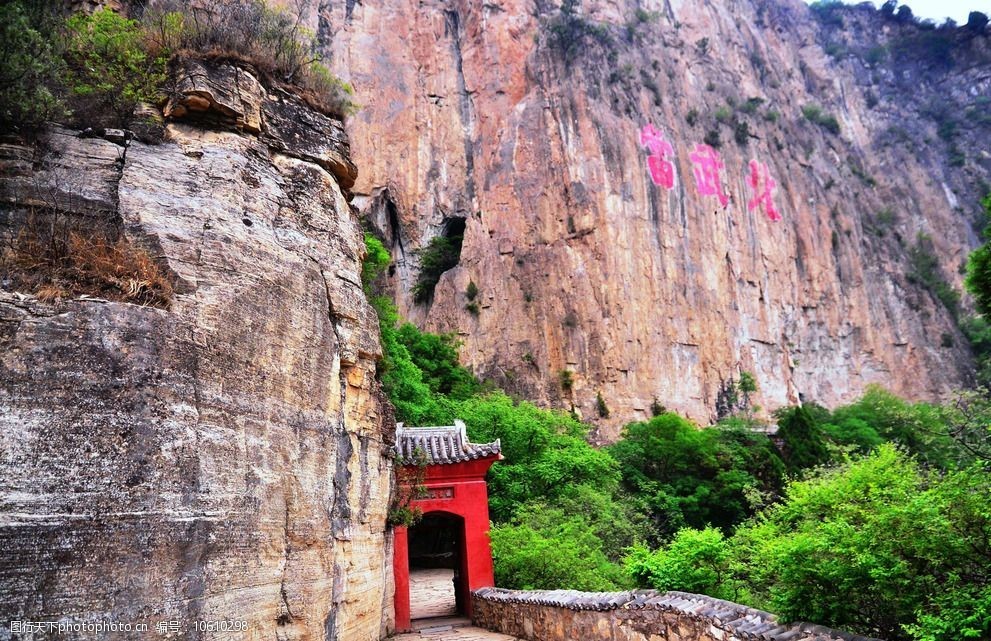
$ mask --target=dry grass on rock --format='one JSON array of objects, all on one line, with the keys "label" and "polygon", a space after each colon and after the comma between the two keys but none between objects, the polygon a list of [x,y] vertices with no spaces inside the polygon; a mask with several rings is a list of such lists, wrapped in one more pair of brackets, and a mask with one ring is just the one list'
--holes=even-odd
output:
[{"label": "dry grass on rock", "polygon": [[172,280],[164,269],[142,248],[120,235],[115,238],[110,234],[41,223],[32,216],[0,252],[0,283],[12,290],[32,293],[44,301],[55,301],[85,295],[148,306],[168,308],[173,294]]}]

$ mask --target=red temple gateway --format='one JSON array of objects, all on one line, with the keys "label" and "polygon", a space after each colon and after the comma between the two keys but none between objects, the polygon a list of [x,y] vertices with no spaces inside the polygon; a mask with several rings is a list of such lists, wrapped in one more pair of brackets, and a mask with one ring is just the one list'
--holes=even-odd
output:
[{"label": "red temple gateway", "polygon": [[[426,497],[413,500],[410,506],[422,510],[423,519],[411,528],[396,527],[394,533],[395,614],[397,631],[411,630],[411,602],[410,581],[411,571],[434,576],[453,573],[454,602],[447,614],[471,615],[470,591],[495,585],[489,534],[488,498],[485,476],[492,463],[502,458],[500,440],[487,444],[468,443],[464,422],[456,420],[453,426],[417,428],[406,428],[398,424],[396,436],[397,463],[409,468],[426,459]],[[414,603],[419,595],[413,594]]]}]

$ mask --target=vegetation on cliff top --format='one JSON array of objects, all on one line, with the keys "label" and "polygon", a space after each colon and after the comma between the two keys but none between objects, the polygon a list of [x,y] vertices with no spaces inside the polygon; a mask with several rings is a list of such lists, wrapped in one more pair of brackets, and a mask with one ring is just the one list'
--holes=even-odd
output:
[{"label": "vegetation on cliff top", "polygon": [[13,1],[0,8],[0,130],[29,133],[48,121],[66,122],[77,127],[126,127],[133,120],[135,108],[141,103],[157,103],[169,92],[167,63],[174,56],[220,59],[246,65],[271,81],[293,86],[313,107],[342,117],[355,110],[350,87],[338,79],[319,61],[314,35],[301,26],[301,10],[294,14],[260,0],[240,0],[213,4],[207,9],[197,9],[185,2],[165,2],[139,13],[138,19],[129,19],[109,9],[65,16],[57,3]]},{"label": "vegetation on cliff top", "polygon": [[[626,589],[636,585],[705,593],[776,611],[786,618],[800,618],[892,639],[952,640],[961,630],[977,639],[991,631],[991,491],[986,473],[991,457],[991,403],[986,394],[970,393],[947,405],[909,403],[875,386],[857,402],[831,411],[811,403],[779,412],[776,441],[756,430],[750,411],[741,408],[712,428],[703,429],[659,406],[651,420],[627,425],[619,442],[600,450],[586,443],[587,427],[568,413],[537,408],[480,383],[458,363],[455,337],[428,334],[400,320],[389,300],[377,298],[384,352],[380,377],[400,419],[410,424],[450,424],[455,417],[465,420],[472,441],[502,440],[504,460],[490,470],[491,533],[497,585],[510,588]],[[370,237],[368,257],[381,269],[387,260]],[[740,384],[750,391],[757,383],[748,378]]]}]

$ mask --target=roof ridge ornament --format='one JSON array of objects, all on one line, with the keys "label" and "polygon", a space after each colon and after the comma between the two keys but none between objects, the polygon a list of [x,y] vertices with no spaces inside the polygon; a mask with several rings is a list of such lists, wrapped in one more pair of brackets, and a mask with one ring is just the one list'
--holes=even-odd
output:
[{"label": "roof ridge ornament", "polygon": [[459,419],[455,419],[453,425],[445,426],[407,427],[402,423],[397,423],[395,452],[400,463],[404,465],[420,464],[422,457],[417,457],[417,449],[425,454],[427,464],[451,464],[495,456],[501,459],[501,438],[490,443],[482,444],[471,443],[468,439],[466,425]]}]

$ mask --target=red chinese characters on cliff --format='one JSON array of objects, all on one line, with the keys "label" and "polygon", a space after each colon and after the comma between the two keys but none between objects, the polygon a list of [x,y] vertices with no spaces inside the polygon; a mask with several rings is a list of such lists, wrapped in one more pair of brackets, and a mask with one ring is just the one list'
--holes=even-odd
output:
[{"label": "red chinese characters on cliff", "polygon": [[[689,157],[693,165],[693,173],[698,191],[701,196],[714,196],[725,210],[732,198],[723,191],[722,180],[722,171],[725,167],[718,152],[708,144],[697,144]],[[669,190],[673,189],[675,180],[674,151],[673,146],[665,138],[663,133],[651,124],[646,124],[639,133],[639,144],[649,151],[648,162],[648,170],[652,182]],[[771,221],[780,221],[782,217],[780,211],[775,208],[773,198],[777,183],[771,176],[767,164],[754,159],[749,162],[749,174],[745,178],[753,193],[747,204],[748,211],[761,209]]]},{"label": "red chinese characters on cliff", "polygon": [[693,166],[693,171],[699,193],[704,196],[717,196],[719,202],[724,208],[728,205],[730,198],[722,191],[720,171],[724,166],[717,152],[711,146],[704,144],[697,144],[694,151],[690,156]]},{"label": "red chinese characters on cliff", "polygon": [[767,164],[754,159],[749,162],[750,174],[747,180],[755,195],[748,202],[748,211],[752,211],[758,207],[762,208],[771,221],[781,221],[781,214],[774,208],[773,197],[773,192],[776,186],[775,181],[770,176]]},{"label": "red chinese characters on cliff", "polygon": [[675,155],[672,145],[664,139],[664,134],[651,124],[646,124],[640,132],[640,145],[648,149],[650,153],[648,160],[648,169],[652,182],[669,190],[674,187],[674,164],[667,158]]}]

